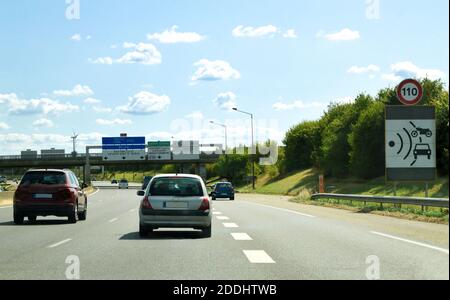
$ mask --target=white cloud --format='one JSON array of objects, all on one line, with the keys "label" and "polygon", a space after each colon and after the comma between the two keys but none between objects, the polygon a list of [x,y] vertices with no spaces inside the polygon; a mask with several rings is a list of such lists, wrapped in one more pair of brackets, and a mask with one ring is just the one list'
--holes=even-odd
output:
[{"label": "white cloud", "polygon": [[211,61],[206,59],[202,59],[197,62],[193,65],[198,68],[195,73],[191,78],[192,81],[210,81],[223,80],[238,79],[241,77],[240,73],[236,70],[227,62],[220,60]]},{"label": "white cloud", "polygon": [[119,119],[117,118],[113,120],[97,119],[96,122],[98,125],[107,126],[124,125],[128,125],[132,124],[132,121],[127,119]]},{"label": "white cloud", "polygon": [[284,38],[289,38],[294,39],[298,38],[298,36],[295,30],[294,29],[290,29],[286,31],[283,35]]},{"label": "white cloud", "polygon": [[101,100],[100,100],[93,98],[86,98],[83,102],[86,104],[97,104],[101,103]]},{"label": "white cloud", "polygon": [[324,38],[330,41],[349,41],[356,40],[360,39],[360,34],[358,31],[354,31],[350,29],[346,28],[338,32],[332,33],[326,33],[322,31],[317,32],[317,37],[322,38]]},{"label": "white cloud", "polygon": [[239,37],[258,38],[270,36],[274,36],[275,34],[279,32],[279,30],[276,26],[270,25],[263,26],[259,27],[254,27],[240,25],[233,29],[232,33],[234,37]]},{"label": "white cloud", "polygon": [[142,91],[129,98],[129,103],[124,106],[117,107],[117,110],[123,113],[131,114],[136,115],[145,115],[163,112],[170,106],[171,100],[168,96],[164,95],[156,95],[146,91]]},{"label": "white cloud", "polygon": [[39,119],[34,122],[33,121],[33,126],[36,127],[46,127],[50,128],[54,126],[54,124],[51,120],[44,118],[40,119]]},{"label": "white cloud", "polygon": [[0,122],[0,130],[6,130],[10,128],[9,125],[4,122]]},{"label": "white cloud", "polygon": [[78,111],[79,107],[70,103],[61,103],[57,101],[51,99],[45,98],[26,100],[18,98],[17,94],[0,94],[0,104],[6,104],[7,112],[11,115],[24,115],[45,114],[43,115],[54,114],[69,113]]},{"label": "white cloud", "polygon": [[306,103],[302,101],[298,100],[291,103],[278,102],[273,105],[273,109],[277,111],[283,111],[299,109],[322,108],[326,108],[327,104],[322,102],[314,102]]},{"label": "white cloud", "polygon": [[112,109],[107,107],[99,106],[93,106],[92,108],[94,112],[101,113],[110,113],[114,110]]},{"label": "white cloud", "polygon": [[54,95],[62,97],[66,97],[85,96],[90,96],[94,94],[94,93],[90,87],[86,85],[77,84],[72,90],[57,90],[53,92]]},{"label": "white cloud", "polygon": [[94,60],[92,60],[90,59],[91,64],[92,63],[97,64],[112,65],[114,63],[114,59],[110,57],[100,57]]},{"label": "white cloud", "polygon": [[371,64],[366,67],[353,66],[350,68],[349,68],[347,72],[351,74],[358,74],[371,73],[375,73],[380,72],[380,67],[379,67],[376,65]]},{"label": "white cloud", "polygon": [[69,38],[72,40],[75,41],[81,41],[82,37],[81,38],[81,34],[75,34]]},{"label": "white cloud", "polygon": [[213,101],[214,104],[221,109],[226,110],[231,110],[236,107],[237,107],[236,99],[236,95],[232,92],[226,92],[224,93],[220,93]]},{"label": "white cloud", "polygon": [[166,30],[161,33],[156,33],[148,34],[147,37],[150,40],[156,40],[161,43],[165,44],[182,43],[192,43],[199,42],[205,39],[205,37],[195,32],[177,32],[178,26],[174,26],[171,28]]},{"label": "white cloud", "polygon": [[427,78],[432,80],[445,79],[447,75],[443,71],[436,69],[427,69],[421,68],[409,61],[405,61],[403,62],[399,62],[391,65],[391,69],[392,73],[382,75],[383,79],[390,81],[397,82],[401,81],[402,79],[411,78],[415,78],[420,79]]},{"label": "white cloud", "polygon": [[195,119],[197,120],[204,119],[204,116],[202,112],[200,111],[194,111],[196,112],[192,112],[192,113],[187,115],[186,117],[190,119]]},{"label": "white cloud", "polygon": [[122,45],[124,49],[133,49],[126,53],[121,57],[117,59],[114,59],[110,57],[100,57],[94,60],[90,59],[90,62],[96,64],[103,64],[110,65],[115,63],[120,64],[138,64],[151,65],[160,64],[162,61],[162,55],[154,45],[145,43],[139,43],[137,44],[126,42]]}]

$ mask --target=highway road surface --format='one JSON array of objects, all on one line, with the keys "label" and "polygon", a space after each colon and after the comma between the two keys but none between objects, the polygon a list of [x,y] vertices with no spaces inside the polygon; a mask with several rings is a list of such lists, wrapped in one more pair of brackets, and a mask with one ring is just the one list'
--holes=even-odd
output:
[{"label": "highway road surface", "polygon": [[66,272],[72,261],[70,257],[79,259],[80,279],[181,279],[250,280],[381,279],[449,279],[448,226],[415,222],[371,215],[359,214],[326,208],[304,206],[287,202],[285,197],[247,195],[239,194],[236,201],[214,201],[213,237],[209,239],[202,238],[199,232],[188,230],[178,231],[160,230],[143,239],[138,235],[138,211],[139,199],[135,189],[120,190],[103,187],[89,197],[88,221],[67,225],[65,219],[51,218],[42,218],[34,225],[15,226],[12,221],[12,207],[0,207],[0,279],[67,279]]}]

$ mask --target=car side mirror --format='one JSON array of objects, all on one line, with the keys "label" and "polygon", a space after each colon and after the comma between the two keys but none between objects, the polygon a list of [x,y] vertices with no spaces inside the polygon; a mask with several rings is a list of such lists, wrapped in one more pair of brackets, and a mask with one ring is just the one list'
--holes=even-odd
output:
[{"label": "car side mirror", "polygon": [[145,191],[141,190],[137,192],[137,196],[145,196]]}]

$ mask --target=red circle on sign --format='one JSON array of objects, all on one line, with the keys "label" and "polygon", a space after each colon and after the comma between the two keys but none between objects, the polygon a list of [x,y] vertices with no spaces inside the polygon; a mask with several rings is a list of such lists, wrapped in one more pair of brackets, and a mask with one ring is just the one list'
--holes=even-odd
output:
[{"label": "red circle on sign", "polygon": [[[417,80],[411,79],[406,79],[400,83],[397,89],[397,96],[400,102],[405,105],[409,105],[409,106],[418,104],[422,99],[423,97],[423,90],[422,86]],[[407,87],[409,86],[413,86],[413,89],[409,88]],[[414,87],[416,90],[416,92],[413,91]]]}]

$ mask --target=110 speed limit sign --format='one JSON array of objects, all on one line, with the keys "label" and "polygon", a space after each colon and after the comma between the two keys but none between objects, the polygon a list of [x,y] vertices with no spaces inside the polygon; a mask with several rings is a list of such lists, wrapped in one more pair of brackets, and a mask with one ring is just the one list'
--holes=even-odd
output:
[{"label": "110 speed limit sign", "polygon": [[422,86],[417,80],[411,79],[407,79],[400,83],[397,89],[397,96],[400,102],[404,104],[405,105],[415,105],[419,103],[422,99],[423,95],[423,90]]}]

